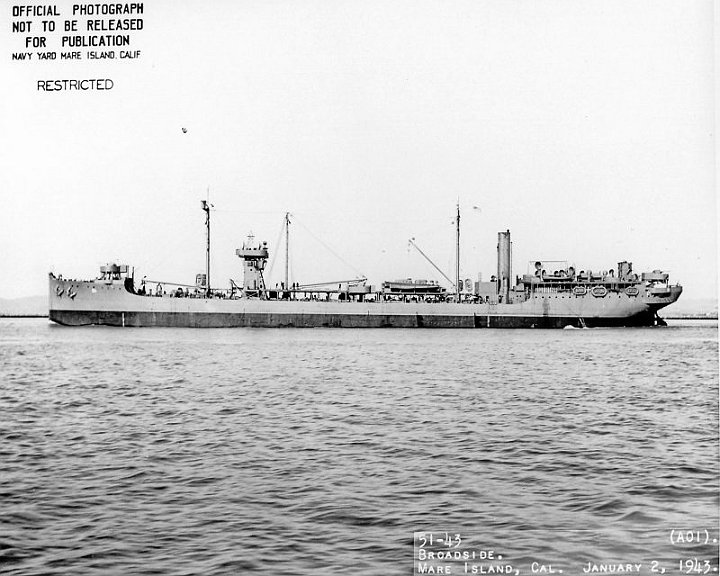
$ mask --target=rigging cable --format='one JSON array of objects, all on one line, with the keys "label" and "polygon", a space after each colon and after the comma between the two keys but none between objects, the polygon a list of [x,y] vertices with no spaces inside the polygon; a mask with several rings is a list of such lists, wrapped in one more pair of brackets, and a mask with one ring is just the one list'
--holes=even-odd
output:
[{"label": "rigging cable", "polygon": [[365,278],[365,275],[359,272],[353,265],[348,262],[338,254],[329,246],[323,241],[310,231],[297,217],[295,214],[295,222],[299,223],[303,228],[309,234],[332,254],[337,258],[344,264],[350,268],[359,277]]},{"label": "rigging cable", "polygon": [[285,222],[283,217],[283,222],[280,228],[277,239],[276,243],[274,245],[274,250],[268,266],[266,275],[269,279],[271,276],[272,270],[277,258],[276,258],[280,251],[279,249],[281,240],[282,234],[284,230]]}]

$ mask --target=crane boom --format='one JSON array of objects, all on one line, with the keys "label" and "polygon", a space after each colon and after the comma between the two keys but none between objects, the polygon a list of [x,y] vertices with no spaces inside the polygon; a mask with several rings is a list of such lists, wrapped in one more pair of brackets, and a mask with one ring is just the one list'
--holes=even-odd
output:
[{"label": "crane boom", "polygon": [[363,277],[359,278],[347,280],[339,280],[309,284],[300,285],[295,289],[300,290],[307,289],[334,284],[341,284],[345,283],[352,284],[356,284],[367,281],[367,278]]},{"label": "crane boom", "polygon": [[415,243],[413,237],[407,242],[413,247],[442,275],[457,291],[457,284],[450,279],[426,254],[421,250],[419,246]]}]

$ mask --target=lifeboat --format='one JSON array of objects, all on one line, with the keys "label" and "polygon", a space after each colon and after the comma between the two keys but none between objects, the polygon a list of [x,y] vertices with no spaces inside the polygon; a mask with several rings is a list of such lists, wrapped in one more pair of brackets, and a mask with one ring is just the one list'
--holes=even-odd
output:
[{"label": "lifeboat", "polygon": [[602,298],[606,296],[608,292],[607,288],[604,286],[596,286],[591,289],[591,292],[593,296],[598,298]]}]

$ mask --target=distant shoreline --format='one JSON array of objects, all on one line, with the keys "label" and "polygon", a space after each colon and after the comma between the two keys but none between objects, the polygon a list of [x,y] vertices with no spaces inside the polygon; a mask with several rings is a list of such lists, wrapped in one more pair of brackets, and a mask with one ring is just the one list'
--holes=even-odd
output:
[{"label": "distant shoreline", "polygon": [[688,314],[686,315],[680,315],[661,317],[665,320],[718,320],[718,315],[696,315]]}]

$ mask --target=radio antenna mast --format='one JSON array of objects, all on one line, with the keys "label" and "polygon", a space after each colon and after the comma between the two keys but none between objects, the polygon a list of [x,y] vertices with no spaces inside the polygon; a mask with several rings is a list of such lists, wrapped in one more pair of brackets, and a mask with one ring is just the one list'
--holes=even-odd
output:
[{"label": "radio antenna mast", "polygon": [[286,248],[285,261],[285,285],[284,289],[289,291],[289,234],[290,216],[289,212],[286,212],[285,217]]},{"label": "radio antenna mast", "polygon": [[460,302],[460,217],[459,198],[457,204],[456,229],[456,296],[456,302]]},{"label": "radio antenna mast", "polygon": [[207,238],[206,249],[206,297],[209,297],[211,288],[210,285],[210,209],[212,205],[209,202],[209,187],[208,190],[208,200],[202,200],[202,208],[206,215],[206,223],[205,221]]}]

